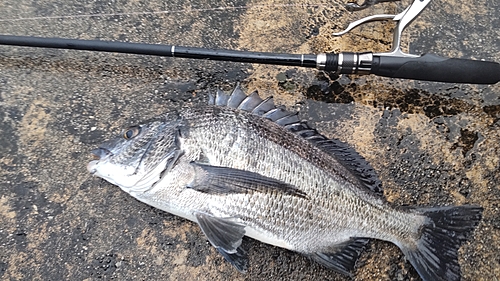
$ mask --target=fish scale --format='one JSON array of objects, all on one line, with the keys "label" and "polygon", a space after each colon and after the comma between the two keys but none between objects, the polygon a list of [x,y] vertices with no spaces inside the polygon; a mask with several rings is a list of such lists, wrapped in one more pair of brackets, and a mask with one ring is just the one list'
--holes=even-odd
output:
[{"label": "fish scale", "polygon": [[[342,182],[325,172],[321,168],[330,156],[324,152],[315,150],[313,146],[308,143],[301,143],[300,154],[316,154],[312,159],[321,163],[304,162],[302,158],[290,150],[296,140],[295,135],[287,135],[288,139],[282,140],[291,144],[287,147],[283,147],[269,140],[274,138],[278,135],[284,135],[283,128],[276,126],[276,131],[268,130],[266,136],[259,136],[260,129],[259,124],[252,124],[253,116],[234,117],[240,115],[227,113],[234,110],[230,108],[224,109],[222,116],[231,116],[231,119],[224,122],[224,126],[212,126],[218,122],[217,118],[197,121],[197,116],[207,116],[196,109],[192,111],[186,111],[181,114],[191,124],[197,124],[189,129],[189,139],[194,140],[192,145],[200,148],[209,159],[216,155],[222,155],[227,152],[226,143],[220,141],[226,136],[226,132],[237,132],[231,153],[231,157],[222,157],[220,162],[211,163],[214,165],[235,168],[242,168],[268,177],[275,178],[298,187],[308,194],[311,200],[301,200],[295,197],[285,198],[274,198],[267,194],[262,196],[266,200],[261,199],[251,200],[262,206],[245,209],[239,207],[237,212],[232,209],[243,204],[238,200],[227,200],[227,196],[222,197],[223,202],[219,202],[216,196],[214,205],[225,207],[217,212],[224,217],[242,216],[247,218],[245,224],[261,228],[259,231],[271,233],[276,232],[280,233],[291,228],[290,232],[304,235],[286,238],[291,241],[303,241],[309,239],[316,244],[319,237],[326,235],[330,237],[327,245],[316,246],[327,248],[333,244],[343,242],[353,236],[380,238],[387,240],[388,235],[380,235],[376,228],[384,229],[393,228],[389,225],[399,222],[415,221],[414,214],[396,212],[394,217],[390,220],[378,220],[386,216],[379,213],[380,209],[387,213],[387,209],[372,207],[373,202],[361,200],[357,200],[358,194],[349,191],[355,189]],[[328,231],[324,233],[318,233],[314,231],[317,220],[330,221]],[[269,201],[276,202],[284,212],[277,217],[265,206]],[[262,157],[258,163],[268,163],[270,168],[264,169],[256,165],[248,165],[247,159],[253,159],[258,152]],[[311,219],[306,219],[309,215],[302,211],[298,202],[305,205],[309,205],[313,211]],[[365,221],[369,214],[375,214],[369,230],[364,233]],[[295,245],[291,250],[307,253],[300,245]],[[350,229],[356,229],[357,233],[342,234]],[[418,230],[416,226],[412,230],[408,229],[404,232],[409,234]],[[259,218],[262,214],[266,218],[266,222],[259,222]],[[239,146],[234,144],[250,143],[253,145]],[[339,194],[339,198],[331,198],[330,194]],[[301,177],[300,174],[310,174],[310,178]],[[260,153],[263,147],[268,148],[266,153]],[[347,216],[351,216],[349,221],[344,220]],[[332,212],[339,215],[332,218]],[[312,229],[304,233],[302,229]],[[326,214],[319,218],[317,214]]]},{"label": "fish scale", "polygon": [[[195,108],[183,112],[183,117],[187,119],[189,123],[194,124],[190,129],[193,134],[198,132],[198,135],[193,137],[197,142],[196,146],[202,147],[216,157],[220,156],[220,162],[212,164],[223,166],[231,165],[245,160],[242,159],[251,159],[258,155],[266,159],[260,159],[259,163],[272,163],[273,170],[276,174],[267,175],[271,177],[289,176],[294,179],[303,181],[300,186],[306,186],[311,184],[311,181],[305,182],[304,178],[298,177],[293,173],[298,173],[302,169],[307,169],[307,164],[303,163],[303,158],[296,157],[296,163],[292,163],[287,157],[293,154],[289,150],[292,146],[301,155],[307,157],[311,164],[323,167],[330,167],[329,163],[324,162],[334,162],[329,155],[316,149],[310,144],[292,134],[288,134],[280,127],[273,127],[278,131],[272,132],[265,125],[252,123],[248,118],[260,121],[252,116],[245,116],[239,120],[235,118],[234,112],[231,108],[223,109],[216,109],[228,111],[218,119],[216,114],[211,118],[207,116],[203,120],[199,120],[200,114],[205,117],[204,113],[199,113],[199,110],[208,111],[214,108]],[[221,157],[226,153],[230,152],[225,143],[221,142],[220,134],[226,135],[226,132],[232,132],[233,135],[237,135],[241,132],[245,132],[258,140],[249,138],[240,140],[240,143],[247,143],[252,145],[242,145],[236,148],[234,144],[230,147],[237,151],[237,153],[232,153],[230,157]],[[336,169],[329,170],[340,176],[339,170],[344,168],[337,165]],[[288,146],[277,145],[272,141],[277,139]],[[245,166],[244,169],[255,169],[255,166]],[[277,161],[276,157],[286,157]],[[325,179],[324,175],[316,179]],[[221,119],[225,119],[223,123],[219,124]],[[193,116],[193,121],[189,119]],[[265,127],[266,132],[262,132]],[[252,128],[253,133],[249,133]]]},{"label": "fish scale", "polygon": [[350,275],[361,252],[371,238],[392,242],[400,248],[424,280],[460,280],[460,267],[458,261],[458,249],[480,221],[482,208],[477,206],[460,206],[425,208],[394,207],[384,200],[379,180],[371,166],[348,145],[337,140],[329,140],[298,118],[296,114],[274,106],[272,98],[262,100],[256,92],[247,97],[238,85],[230,96],[218,90],[216,97],[210,97],[208,105],[190,107],[168,113],[127,129],[120,136],[101,145],[94,153],[98,159],[87,164],[90,172],[115,184],[142,202],[198,223],[206,237],[222,256],[243,273],[248,267],[246,253],[241,245],[244,234],[263,242],[299,252],[336,271]]}]

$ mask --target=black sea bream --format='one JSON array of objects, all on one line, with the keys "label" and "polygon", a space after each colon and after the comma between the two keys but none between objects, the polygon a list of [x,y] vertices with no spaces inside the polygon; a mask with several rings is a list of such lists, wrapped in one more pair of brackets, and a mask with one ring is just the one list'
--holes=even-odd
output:
[{"label": "black sea bream", "polygon": [[179,109],[127,129],[119,136],[103,144],[92,153],[99,159],[89,162],[88,171],[116,185],[142,202],[198,223],[210,242],[224,257],[240,271],[245,271],[247,267],[246,253],[241,247],[242,237],[246,236],[303,254],[330,268],[349,275],[360,253],[370,238],[390,241],[399,247],[424,280],[460,280],[460,269],[457,257],[459,248],[481,219],[482,207],[472,206],[424,208],[393,207],[383,199],[380,181],[369,164],[351,148],[337,140],[329,140],[300,120],[297,115],[274,106],[272,99],[262,100],[256,92],[247,97],[239,86],[229,95],[219,91],[211,98],[208,105]]}]

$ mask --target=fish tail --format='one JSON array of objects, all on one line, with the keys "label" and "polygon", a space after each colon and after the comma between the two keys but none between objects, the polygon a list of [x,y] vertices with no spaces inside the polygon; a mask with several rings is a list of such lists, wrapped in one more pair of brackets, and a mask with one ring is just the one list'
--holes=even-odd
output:
[{"label": "fish tail", "polygon": [[468,234],[472,232],[481,220],[482,208],[477,206],[453,206],[449,207],[425,208],[420,208],[415,211],[427,217],[426,221],[420,230],[420,238],[411,246],[403,247],[402,249],[406,256],[424,281],[446,280],[451,281],[460,280],[460,267],[458,261],[458,251],[462,243],[466,241]]}]

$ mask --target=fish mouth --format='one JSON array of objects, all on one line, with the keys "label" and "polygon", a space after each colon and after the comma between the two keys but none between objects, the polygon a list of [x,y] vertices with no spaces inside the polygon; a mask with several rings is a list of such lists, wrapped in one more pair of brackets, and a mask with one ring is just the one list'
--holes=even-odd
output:
[{"label": "fish mouth", "polygon": [[100,160],[106,157],[112,156],[113,154],[110,150],[102,147],[97,148],[91,151],[91,154],[94,160],[90,161],[87,166],[87,169],[93,176],[97,171],[96,167]]}]

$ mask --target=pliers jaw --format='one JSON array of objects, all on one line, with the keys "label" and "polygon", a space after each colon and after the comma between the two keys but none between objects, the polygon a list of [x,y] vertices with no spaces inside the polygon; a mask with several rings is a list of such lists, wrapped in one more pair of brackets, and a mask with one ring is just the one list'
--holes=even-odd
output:
[{"label": "pliers jaw", "polygon": [[344,6],[349,11],[359,11],[367,8],[373,5],[384,2],[390,2],[401,1],[399,0],[365,0],[363,4],[360,5],[355,2],[350,2]]},{"label": "pliers jaw", "polygon": [[[382,14],[369,16],[353,22],[344,30],[337,33],[333,33],[334,36],[339,36],[347,33],[356,27],[369,22],[385,20],[392,20],[397,22],[396,28],[394,29],[392,49],[386,53],[380,53],[375,55],[386,56],[409,57],[419,57],[416,55],[404,53],[401,49],[401,38],[403,30],[424,10],[431,0],[416,0],[402,12],[396,15],[390,14]],[[385,2],[390,0],[368,0],[361,5],[354,4],[360,7],[364,5],[370,5],[370,3]]]}]

